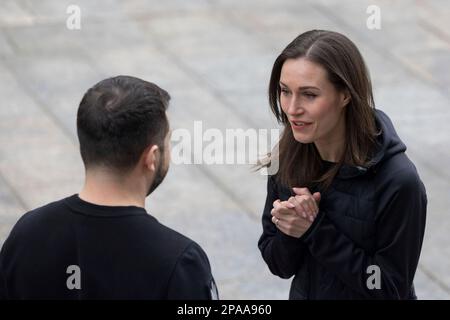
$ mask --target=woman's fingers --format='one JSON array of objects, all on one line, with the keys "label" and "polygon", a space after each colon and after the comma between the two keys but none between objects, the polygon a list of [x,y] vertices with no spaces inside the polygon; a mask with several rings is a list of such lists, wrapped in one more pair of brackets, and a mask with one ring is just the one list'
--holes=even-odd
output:
[{"label": "woman's fingers", "polygon": [[306,219],[306,213],[303,207],[297,200],[295,197],[290,197],[288,201],[290,204],[294,205],[295,209],[296,212],[304,218]]},{"label": "woman's fingers", "polygon": [[303,203],[304,201],[304,206],[307,208],[308,216],[310,216],[310,217],[314,215],[315,209],[312,203],[310,198],[304,198]]},{"label": "woman's fingers", "polygon": [[273,204],[274,207],[271,211],[272,216],[275,216],[279,218],[282,216],[285,216],[295,214],[295,209],[294,211],[295,205],[293,204],[287,202],[289,201],[285,201],[281,202],[280,200],[276,200]]},{"label": "woman's fingers", "polygon": [[320,192],[315,192],[313,195],[313,197],[317,204],[319,203],[321,199],[321,195]]},{"label": "woman's fingers", "polygon": [[276,226],[278,229],[280,226],[280,224],[282,220],[278,218],[275,216],[273,216],[272,219],[272,221]]},{"label": "woman's fingers", "polygon": [[274,215],[271,220],[274,223],[278,230],[287,235],[298,238],[305,233],[307,229],[311,226],[312,222],[307,219],[302,219],[299,215],[295,214],[295,215],[288,216],[282,219],[278,218]]},{"label": "woman's fingers", "polygon": [[[312,195],[308,188],[293,188],[294,193],[296,194],[295,199],[305,198],[305,196],[308,200],[308,204],[304,206],[309,209],[308,210],[308,214],[313,216],[316,217],[318,213],[319,209],[318,204],[321,198],[321,196],[320,192],[316,192]],[[298,203],[301,200],[297,200]]]},{"label": "woman's fingers", "polygon": [[303,195],[305,196],[299,196],[291,197],[286,201],[275,200],[273,203],[273,208],[271,214],[277,218],[286,217],[290,215],[296,214],[312,222],[317,215],[318,211],[318,207],[313,197]]},{"label": "woman's fingers", "polygon": [[290,197],[288,200],[283,202],[285,204],[286,208],[293,209],[298,205],[297,202],[296,202],[294,197]]},{"label": "woman's fingers", "polygon": [[273,208],[277,209],[280,205],[281,201],[278,199],[274,201],[273,204]]},{"label": "woman's fingers", "polygon": [[283,233],[298,238],[310,227],[314,220],[317,213],[315,203],[315,199],[311,196],[302,195],[304,196],[297,196],[291,197],[286,201],[275,200],[273,203],[273,207],[271,211],[272,216],[271,220],[278,230]]},{"label": "woman's fingers", "polygon": [[305,213],[304,218],[307,218],[311,220],[311,216],[313,219],[315,216],[315,212],[316,210],[313,204],[310,200],[310,197],[306,196],[295,196],[296,201],[301,205],[302,209]]},{"label": "woman's fingers", "polygon": [[278,199],[273,202],[273,208],[278,210],[279,209],[286,208],[291,209],[295,208],[295,204],[288,203],[288,201],[284,201],[282,202]]},{"label": "woman's fingers", "polygon": [[311,212],[311,214],[315,217],[317,215],[318,211],[318,207],[315,201],[311,196],[308,200],[309,205]]},{"label": "woman's fingers", "polygon": [[312,196],[308,188],[300,188],[294,187],[293,190],[295,194],[301,196],[301,195]]},{"label": "woman's fingers", "polygon": [[316,212],[319,211],[319,205],[318,205],[316,200],[314,196],[311,196],[311,203],[313,207]]}]

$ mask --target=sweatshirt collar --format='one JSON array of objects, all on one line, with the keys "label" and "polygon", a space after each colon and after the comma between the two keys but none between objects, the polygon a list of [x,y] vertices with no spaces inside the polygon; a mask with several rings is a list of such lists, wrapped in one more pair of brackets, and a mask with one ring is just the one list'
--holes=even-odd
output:
[{"label": "sweatshirt collar", "polygon": [[92,216],[111,217],[115,217],[135,215],[148,215],[145,209],[141,207],[133,206],[108,206],[100,205],[88,202],[81,199],[78,194],[75,194],[65,199],[65,204],[72,209],[72,210],[82,214]]}]

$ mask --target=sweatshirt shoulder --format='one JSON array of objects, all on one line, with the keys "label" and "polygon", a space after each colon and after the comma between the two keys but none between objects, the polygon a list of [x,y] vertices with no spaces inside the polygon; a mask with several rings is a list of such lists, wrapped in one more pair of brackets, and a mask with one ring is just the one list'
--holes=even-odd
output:
[{"label": "sweatshirt shoulder", "polygon": [[155,219],[152,219],[152,223],[156,223],[158,228],[153,228],[154,236],[157,241],[164,244],[165,250],[175,253],[176,256],[179,256],[186,252],[195,251],[199,251],[204,252],[202,248],[193,240],[187,236],[159,222]]},{"label": "sweatshirt shoulder", "polygon": [[64,199],[61,199],[36,208],[29,211],[23,214],[19,219],[13,229],[22,228],[33,227],[41,223],[54,221],[58,217],[58,213],[61,213],[65,208]]},{"label": "sweatshirt shoulder", "polygon": [[48,235],[51,230],[61,230],[61,220],[64,224],[67,219],[66,219],[60,214],[64,205],[62,200],[52,202],[27,212],[20,217],[11,230],[2,247],[2,252],[19,247],[24,246],[28,243],[36,243],[37,238],[39,240]]},{"label": "sweatshirt shoulder", "polygon": [[179,255],[171,274],[168,286],[168,299],[173,300],[184,299],[194,300],[203,299],[218,299],[218,294],[217,289],[211,272],[211,268],[206,254],[200,246],[192,240],[189,246]]}]

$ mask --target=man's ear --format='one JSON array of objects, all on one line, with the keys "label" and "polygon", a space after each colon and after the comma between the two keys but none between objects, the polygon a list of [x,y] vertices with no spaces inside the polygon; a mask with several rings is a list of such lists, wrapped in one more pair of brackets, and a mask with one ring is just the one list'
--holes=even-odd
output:
[{"label": "man's ear", "polygon": [[160,158],[160,150],[158,146],[156,145],[152,145],[152,146],[146,149],[146,153],[144,155],[144,162],[147,168],[151,171],[155,172]]}]

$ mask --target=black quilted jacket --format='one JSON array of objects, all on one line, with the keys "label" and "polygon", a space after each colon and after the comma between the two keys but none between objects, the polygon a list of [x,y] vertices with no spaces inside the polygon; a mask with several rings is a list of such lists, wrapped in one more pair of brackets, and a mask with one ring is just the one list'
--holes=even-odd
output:
[{"label": "black quilted jacket", "polygon": [[[289,299],[415,299],[413,280],[418,263],[425,229],[427,197],[425,189],[413,164],[405,154],[406,147],[397,135],[389,118],[381,110],[376,110],[377,125],[382,131],[379,140],[380,146],[368,167],[359,167],[343,166],[329,189],[322,196],[319,206],[319,214],[307,232],[298,239],[284,234],[277,229],[271,221],[272,204],[277,199],[286,200],[293,194],[289,189],[278,184],[275,176],[269,177],[266,203],[262,219],[263,233],[258,243],[259,248],[266,263],[273,274],[285,279],[295,276],[292,282]],[[324,166],[333,165],[324,161]]]}]

